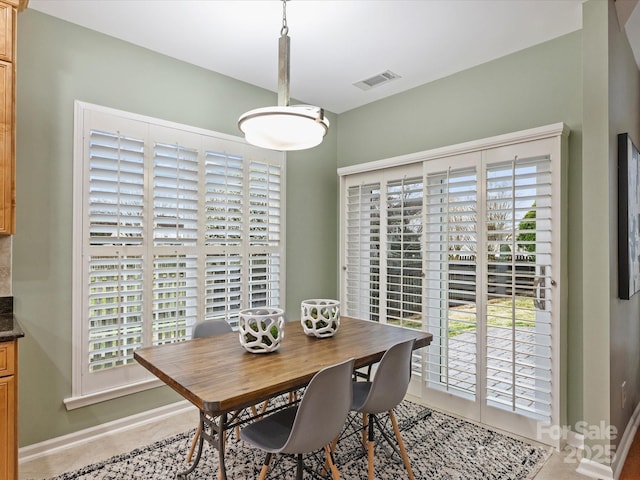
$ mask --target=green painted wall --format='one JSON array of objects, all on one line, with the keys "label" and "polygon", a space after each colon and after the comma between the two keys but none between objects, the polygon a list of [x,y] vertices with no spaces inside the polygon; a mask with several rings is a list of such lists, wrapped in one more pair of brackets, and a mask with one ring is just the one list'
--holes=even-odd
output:
[{"label": "green painted wall", "polygon": [[[16,313],[26,333],[20,343],[19,414],[20,445],[24,446],[156,407],[179,398],[166,387],[67,412],[62,401],[71,394],[71,292],[73,103],[76,99],[239,136],[236,124],[238,116],[249,109],[276,103],[274,93],[175,60],[27,9],[18,17],[17,131],[17,232],[13,240],[13,289]],[[335,297],[337,293],[336,211],[337,204],[335,116],[329,115],[333,125],[323,146],[309,151],[289,154],[287,170],[287,311],[292,318],[298,318],[300,301],[309,297]],[[274,63],[277,58],[277,43],[274,37]]]},{"label": "green painted wall", "polygon": [[[608,26],[609,47],[608,51],[609,81],[609,157],[608,167],[611,187],[609,195],[610,209],[610,230],[611,246],[609,257],[611,268],[610,294],[611,302],[611,316],[609,328],[610,342],[610,392],[611,424],[616,427],[618,434],[612,441],[613,445],[619,446],[622,434],[640,400],[640,295],[635,295],[629,300],[620,300],[618,292],[617,203],[617,134],[628,132],[635,144],[640,146],[640,73],[625,33],[619,26],[613,3],[609,3]],[[622,406],[622,391],[621,384],[626,381],[627,398],[625,407]]]},{"label": "green painted wall", "polygon": [[288,153],[287,172],[287,276],[287,310],[290,320],[300,320],[300,304],[302,300],[312,298],[338,298],[337,270],[338,266],[337,232],[338,224],[336,217],[339,202],[337,167],[336,163],[337,121],[335,116],[329,116],[331,134],[317,147],[309,151],[292,152]]},{"label": "green painted wall", "polygon": [[[609,162],[608,70],[608,2],[590,1],[583,5],[583,79],[584,93],[583,106],[584,112],[583,131],[582,186],[583,190],[582,211],[585,219],[582,230],[583,242],[583,276],[582,281],[583,297],[583,417],[586,422],[596,425],[601,421],[610,422],[609,390],[603,386],[609,385],[609,329],[611,276],[610,271],[610,251],[615,244],[609,232],[611,209],[610,199],[611,177]],[[605,438],[586,438],[587,445],[608,444]]]},{"label": "green painted wall", "polygon": [[348,112],[339,115],[338,164],[344,166],[415,152],[564,121],[570,128],[568,178],[568,285],[568,317],[562,319],[568,331],[568,347],[562,358],[570,373],[567,377],[568,424],[573,425],[582,418],[583,368],[581,303],[582,267],[582,186],[580,181],[582,168],[582,33],[576,32],[565,36]]}]

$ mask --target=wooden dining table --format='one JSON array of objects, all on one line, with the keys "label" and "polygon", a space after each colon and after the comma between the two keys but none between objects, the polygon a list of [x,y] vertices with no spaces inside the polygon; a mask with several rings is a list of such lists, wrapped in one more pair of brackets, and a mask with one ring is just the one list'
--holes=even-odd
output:
[{"label": "wooden dining table", "polygon": [[317,338],[305,334],[299,321],[286,323],[280,347],[272,353],[250,353],[241,346],[237,332],[233,332],[171,344],[141,348],[134,352],[134,358],[143,366],[199,409],[201,433],[196,457],[190,468],[178,474],[178,478],[184,478],[195,469],[200,459],[204,439],[218,449],[219,461],[219,479],[227,480],[224,459],[225,431],[246,420],[240,420],[238,412],[284,393],[291,392],[307,385],[314,375],[324,368],[354,357],[356,369],[378,362],[389,348],[397,343],[416,338],[415,349],[428,346],[433,338],[430,333],[347,317],[341,317],[339,329],[333,337]]}]

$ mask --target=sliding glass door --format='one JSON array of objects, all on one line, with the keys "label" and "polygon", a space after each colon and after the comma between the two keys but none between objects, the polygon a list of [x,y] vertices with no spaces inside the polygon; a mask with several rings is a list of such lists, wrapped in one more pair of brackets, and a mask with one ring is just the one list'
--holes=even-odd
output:
[{"label": "sliding glass door", "polygon": [[424,162],[346,177],[343,183],[343,298],[345,315],[432,332],[434,342],[413,360],[414,380],[410,392],[422,396],[428,404],[535,439],[538,422],[556,423],[559,415],[558,374],[559,338],[557,277],[559,269],[559,162],[552,157],[553,139],[525,143],[431,159]]},{"label": "sliding glass door", "polygon": [[434,334],[434,341],[425,354],[425,399],[479,421],[535,438],[537,422],[550,423],[554,417],[553,372],[555,350],[552,341],[554,328],[553,263],[554,233],[552,163],[549,151],[538,143],[489,150],[465,156],[425,163],[425,282],[424,309],[426,329]]}]

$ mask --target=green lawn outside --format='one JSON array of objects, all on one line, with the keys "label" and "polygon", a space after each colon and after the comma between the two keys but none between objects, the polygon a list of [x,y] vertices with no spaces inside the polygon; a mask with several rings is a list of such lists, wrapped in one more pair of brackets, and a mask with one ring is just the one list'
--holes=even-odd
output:
[{"label": "green lawn outside", "polygon": [[[489,300],[487,307],[487,326],[513,327],[513,318],[515,318],[515,327],[535,327],[535,310],[532,297],[516,297],[515,302],[515,312],[513,311],[514,307],[512,298]],[[464,332],[471,332],[476,330],[475,306],[462,306],[449,309],[449,336],[452,337],[460,334]]]},{"label": "green lawn outside", "polygon": [[[516,318],[515,327],[535,327],[535,308],[533,302],[533,298],[520,296],[515,298],[515,312],[512,298],[490,300],[487,307],[487,326],[513,327],[512,317]],[[476,330],[477,321],[476,316],[476,309],[475,305],[466,305],[462,306],[449,308],[449,337],[453,337],[465,332],[472,332]],[[388,323],[419,330],[422,328],[422,323],[419,318],[406,318],[401,322],[398,320],[389,320]]]}]

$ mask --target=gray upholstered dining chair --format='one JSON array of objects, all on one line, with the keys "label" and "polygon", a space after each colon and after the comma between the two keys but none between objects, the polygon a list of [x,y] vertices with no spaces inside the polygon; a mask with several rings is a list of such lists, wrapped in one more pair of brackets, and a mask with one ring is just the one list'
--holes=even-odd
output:
[{"label": "gray upholstered dining chair", "polygon": [[402,401],[407,391],[411,374],[411,357],[415,341],[414,339],[391,346],[384,354],[378,366],[372,381],[353,381],[353,396],[351,406],[351,410],[359,412],[363,415],[363,444],[365,444],[365,430],[367,430],[368,480],[374,480],[374,423],[380,427],[380,423],[376,415],[387,412],[390,418],[403,461],[410,479],[414,480],[414,477],[393,409]]},{"label": "gray upholstered dining chair", "polygon": [[[192,332],[192,339],[212,336],[232,332],[233,330],[229,323],[224,320],[209,320],[196,323]],[[186,458],[185,462],[190,463],[199,437],[201,433],[201,424],[199,423]]]},{"label": "gray upholstered dining chair", "polygon": [[302,454],[324,449],[326,460],[334,480],[339,480],[340,476],[337,468],[334,464],[329,444],[342,430],[349,412],[352,398],[352,377],[354,365],[354,358],[344,362],[322,369],[310,381],[299,404],[276,412],[252,423],[242,429],[240,435],[242,440],[262,450],[267,452],[259,477],[262,480],[266,478],[270,462],[273,454],[283,453],[297,455],[297,469],[296,478],[301,480],[303,471]]},{"label": "gray upholstered dining chair", "polygon": [[200,338],[212,336],[230,332],[234,331],[231,326],[227,321],[223,320],[208,320],[196,323],[193,329],[192,338]]}]

